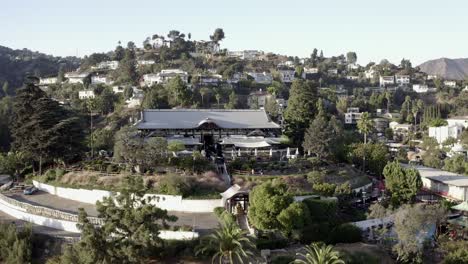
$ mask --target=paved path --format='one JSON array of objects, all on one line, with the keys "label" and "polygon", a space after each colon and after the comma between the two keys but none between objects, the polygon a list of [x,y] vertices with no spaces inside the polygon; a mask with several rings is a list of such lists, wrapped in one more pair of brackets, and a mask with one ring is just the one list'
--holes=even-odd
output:
[{"label": "paved path", "polygon": [[[8,196],[19,201],[29,203],[38,206],[46,207],[70,213],[77,214],[78,212],[78,208],[84,208],[89,216],[97,216],[98,214],[95,205],[84,203],[62,198],[42,191],[39,191],[32,195],[25,195],[20,192],[10,193],[4,193]],[[194,229],[203,233],[218,226],[218,221],[214,213],[189,213],[169,211],[169,215],[174,215],[178,217],[178,221],[170,225],[185,226],[192,226]]]}]

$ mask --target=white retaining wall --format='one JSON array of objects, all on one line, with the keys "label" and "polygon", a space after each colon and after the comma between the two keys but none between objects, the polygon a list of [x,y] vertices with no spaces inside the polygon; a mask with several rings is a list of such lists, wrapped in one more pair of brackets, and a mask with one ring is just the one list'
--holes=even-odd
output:
[{"label": "white retaining wall", "polygon": [[6,202],[5,200],[0,199],[0,210],[7,214],[19,219],[38,225],[45,226],[57,229],[75,233],[79,233],[80,232],[76,226],[76,222],[62,220],[50,218],[33,214],[27,213],[24,208],[18,207]]},{"label": "white retaining wall", "polygon": [[[199,200],[183,199],[182,196],[172,195],[147,194],[146,197],[151,196],[156,198],[151,202],[155,205],[162,209],[170,211],[204,213],[212,213],[215,207],[223,206],[221,199]],[[112,194],[108,191],[98,190],[78,189],[59,187],[35,181],[33,181],[34,186],[40,190],[63,198],[85,203],[93,204]]]},{"label": "white retaining wall", "polygon": [[[1,211],[18,219],[38,225],[45,226],[56,229],[70,232],[75,233],[82,233],[77,227],[77,222],[63,220],[51,218],[34,214],[28,213],[26,209],[12,204],[3,199],[0,199],[0,211]],[[166,240],[190,240],[195,239],[199,237],[199,233],[195,232],[187,231],[173,231],[165,230],[160,232],[159,237]],[[61,211],[55,210],[59,212]]]}]

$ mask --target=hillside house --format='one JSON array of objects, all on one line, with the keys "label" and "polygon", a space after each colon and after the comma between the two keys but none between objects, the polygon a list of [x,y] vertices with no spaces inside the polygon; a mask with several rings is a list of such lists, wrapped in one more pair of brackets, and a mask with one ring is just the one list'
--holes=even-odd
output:
[{"label": "hillside house", "polygon": [[96,67],[98,69],[102,69],[115,70],[117,69],[119,65],[119,61],[104,61],[99,63],[98,63]]},{"label": "hillside house", "polygon": [[68,80],[68,83],[75,84],[79,83],[83,84],[84,83],[84,79],[88,77],[89,75],[89,73],[81,73],[75,72],[65,73],[65,78],[69,79]]},{"label": "hillside house", "polygon": [[318,68],[311,68],[305,67],[302,74],[302,78],[305,79],[310,79],[314,77],[319,72]]},{"label": "hillside house", "polygon": [[250,72],[246,74],[250,76],[254,79],[255,82],[262,84],[271,84],[273,80],[272,74],[270,73],[262,72],[264,73],[254,72]]},{"label": "hillside house", "polygon": [[468,129],[468,115],[466,116],[458,116],[450,118],[447,119],[448,126],[460,126],[464,128],[464,129]]},{"label": "hillside house", "polygon": [[104,84],[108,85],[112,83],[112,82],[108,76],[106,75],[93,75],[91,78],[91,84]]},{"label": "hillside house", "polygon": [[376,77],[377,73],[377,70],[376,72],[373,65],[372,67],[364,72],[365,78],[368,79],[374,79]]},{"label": "hillside house", "polygon": [[330,69],[326,72],[330,75],[337,75],[338,73],[338,69]]},{"label": "hillside house", "polygon": [[156,63],[154,60],[137,60],[137,66],[147,66],[152,65]]},{"label": "hillside house", "polygon": [[171,45],[171,41],[165,40],[166,39],[162,36],[156,36],[156,37],[150,40],[149,43],[154,49],[159,49],[163,47],[170,47]]},{"label": "hillside house", "polygon": [[232,57],[237,58],[243,60],[255,60],[259,58],[263,53],[263,52],[256,50],[245,50],[241,51],[228,51],[227,54],[228,57]]},{"label": "hillside house", "polygon": [[56,84],[58,82],[58,78],[56,77],[51,77],[47,78],[41,78],[40,77],[39,86],[45,86],[53,84]]},{"label": "hillside house", "polygon": [[457,87],[457,85],[456,81],[451,80],[448,80],[444,81],[444,86],[453,88]]},{"label": "hillside house", "polygon": [[140,106],[143,101],[144,97],[144,94],[142,90],[133,88],[133,96],[129,99],[126,101],[128,109],[129,108],[136,108]]},{"label": "hillside house", "polygon": [[79,91],[78,97],[82,100],[95,98],[95,94],[93,90],[82,90],[84,91]]},{"label": "hillside house", "polygon": [[463,128],[462,126],[454,125],[452,126],[451,126],[429,127],[429,137],[432,137],[436,139],[439,144],[441,144],[449,138],[453,138],[455,139],[459,138],[462,132]]},{"label": "hillside house", "polygon": [[394,76],[380,76],[379,81],[380,87],[393,86],[395,84],[395,80]]},{"label": "hillside house", "polygon": [[287,69],[280,69],[282,70],[278,70],[279,74],[280,74],[280,78],[283,83],[292,83],[294,81],[295,77],[295,70]]},{"label": "hillside house", "polygon": [[438,90],[435,88],[429,88],[428,85],[420,84],[414,84],[412,87],[413,91],[415,91],[417,93],[421,93],[434,92]]},{"label": "hillside house", "polygon": [[359,108],[357,107],[350,107],[352,108],[348,108],[346,113],[345,114],[345,124],[348,125],[356,125],[359,119],[360,120],[362,115],[363,114],[359,112]]},{"label": "hillside house", "polygon": [[406,86],[410,84],[410,76],[408,75],[395,75],[395,81],[398,86]]},{"label": "hillside house", "polygon": [[211,86],[216,86],[222,82],[223,80],[222,76],[218,74],[200,74],[198,75],[199,79],[198,84],[204,86],[202,85]]},{"label": "hillside house", "polygon": [[165,69],[167,70],[163,70],[159,73],[155,74],[147,74],[143,75],[143,85],[152,86],[150,85],[158,84],[162,84],[166,83],[171,79],[177,76],[181,78],[183,82],[187,84],[188,82],[188,73],[184,71],[177,69]]}]

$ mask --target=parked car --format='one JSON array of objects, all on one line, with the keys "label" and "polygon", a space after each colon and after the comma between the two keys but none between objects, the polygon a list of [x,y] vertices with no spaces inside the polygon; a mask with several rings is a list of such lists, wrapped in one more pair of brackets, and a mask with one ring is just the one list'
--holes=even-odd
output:
[{"label": "parked car", "polygon": [[31,195],[37,192],[39,190],[35,187],[27,187],[29,188],[25,188],[23,191],[23,194],[27,195]]}]

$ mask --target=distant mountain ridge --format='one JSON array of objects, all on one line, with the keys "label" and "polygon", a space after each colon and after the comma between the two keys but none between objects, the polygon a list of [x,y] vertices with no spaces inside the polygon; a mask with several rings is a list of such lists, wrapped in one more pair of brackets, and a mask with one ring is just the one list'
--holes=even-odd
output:
[{"label": "distant mountain ridge", "polygon": [[445,79],[456,80],[464,80],[468,78],[468,58],[453,59],[445,58],[441,58],[439,59],[431,60],[423,63],[419,66],[422,72],[424,72],[430,75],[436,75],[441,77]]}]

